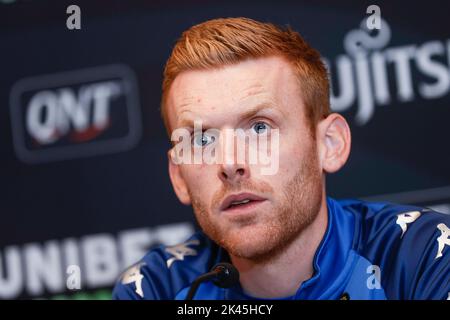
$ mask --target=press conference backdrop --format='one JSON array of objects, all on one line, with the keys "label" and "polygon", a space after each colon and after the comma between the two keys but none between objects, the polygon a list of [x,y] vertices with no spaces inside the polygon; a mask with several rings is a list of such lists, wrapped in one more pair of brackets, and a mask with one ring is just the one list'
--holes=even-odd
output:
[{"label": "press conference backdrop", "polygon": [[[0,0],[0,185],[0,299],[31,298],[109,299],[110,290],[121,271],[142,257],[149,248],[159,244],[176,244],[186,239],[196,228],[191,209],[178,203],[168,179],[166,152],[169,146],[159,114],[160,92],[163,66],[177,37],[190,26],[215,17],[243,16],[293,27],[321,52],[330,70],[332,82],[332,108],[347,118],[353,134],[352,152],[348,164],[338,173],[328,176],[328,194],[336,198],[351,197],[407,203],[429,206],[443,212],[450,212],[450,41],[449,4],[442,2],[379,1],[375,3],[335,1],[256,2],[234,1],[125,1],[26,1]],[[368,15],[365,10],[373,3],[381,8],[381,32],[368,34],[364,27]],[[81,16],[81,29],[69,30],[66,23],[69,16],[65,9],[72,4],[79,5]],[[80,289],[69,285],[75,271],[81,271]],[[67,269],[69,265],[79,266],[79,270]]]}]

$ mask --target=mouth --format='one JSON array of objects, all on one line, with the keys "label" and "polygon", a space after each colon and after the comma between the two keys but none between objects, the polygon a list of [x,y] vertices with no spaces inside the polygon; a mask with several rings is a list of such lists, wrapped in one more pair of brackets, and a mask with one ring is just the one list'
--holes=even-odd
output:
[{"label": "mouth", "polygon": [[243,213],[253,209],[260,204],[266,201],[266,199],[258,196],[251,193],[241,193],[234,195],[228,196],[222,203],[221,208],[220,206],[222,212],[226,212],[233,213],[231,212],[239,213]]}]

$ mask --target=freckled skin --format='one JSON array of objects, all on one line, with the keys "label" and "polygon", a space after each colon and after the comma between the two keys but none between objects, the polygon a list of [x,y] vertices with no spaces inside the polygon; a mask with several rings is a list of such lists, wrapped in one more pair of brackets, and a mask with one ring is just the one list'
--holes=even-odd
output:
[{"label": "freckled skin", "polygon": [[[275,175],[261,176],[261,166],[257,164],[234,165],[208,164],[195,165],[181,164],[174,170],[182,182],[177,193],[184,204],[192,204],[198,222],[207,235],[234,256],[260,261],[272,259],[294,240],[298,235],[314,221],[317,216],[324,198],[324,184],[323,173],[319,163],[317,143],[305,118],[305,110],[297,80],[289,64],[281,58],[271,57],[262,59],[250,60],[234,65],[212,70],[187,71],[178,75],[173,83],[168,96],[167,113],[171,129],[178,128],[185,117],[201,120],[206,126],[222,130],[226,128],[251,128],[250,120],[241,120],[240,113],[263,101],[270,101],[273,106],[271,116],[263,116],[273,128],[279,129],[280,135],[279,158],[279,170]],[[225,196],[241,192],[249,192],[265,198],[265,202],[259,206],[256,214],[245,219],[232,219],[223,214],[219,207]]]}]

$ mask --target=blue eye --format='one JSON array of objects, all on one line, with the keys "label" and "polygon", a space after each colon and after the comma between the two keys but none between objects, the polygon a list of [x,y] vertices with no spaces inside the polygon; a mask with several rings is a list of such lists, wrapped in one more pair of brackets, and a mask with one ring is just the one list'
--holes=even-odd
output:
[{"label": "blue eye", "polygon": [[193,135],[192,142],[194,146],[203,147],[215,141],[215,136],[213,135],[208,135],[204,133]]},{"label": "blue eye", "polygon": [[269,127],[266,123],[262,122],[258,122],[254,124],[252,128],[256,133],[257,134],[261,134],[266,132],[269,128]]}]

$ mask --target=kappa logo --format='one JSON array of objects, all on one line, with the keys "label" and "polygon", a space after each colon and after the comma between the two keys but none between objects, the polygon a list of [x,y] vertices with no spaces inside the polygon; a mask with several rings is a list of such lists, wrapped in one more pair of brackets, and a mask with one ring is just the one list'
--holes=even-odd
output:
[{"label": "kappa logo", "polygon": [[183,261],[185,256],[193,256],[197,255],[197,250],[187,247],[190,245],[199,245],[200,242],[197,240],[190,240],[190,241],[177,245],[169,247],[166,248],[166,252],[167,252],[172,255],[173,255],[173,257],[167,260],[167,266],[169,269],[171,265],[176,261]]},{"label": "kappa logo", "polygon": [[139,140],[141,133],[141,125],[137,86],[133,70],[124,65],[111,65],[102,67],[72,71],[23,79],[15,83],[11,91],[10,104],[14,148],[18,158],[27,163],[35,163],[82,157],[124,151],[133,147]]},{"label": "kappa logo", "polygon": [[134,283],[136,288],[135,291],[142,299],[144,295],[142,288],[142,280],[144,277],[141,272],[141,267],[145,265],[145,262],[141,262],[131,267],[126,271],[125,272],[122,277],[122,284],[126,285],[129,284]]},{"label": "kappa logo", "polygon": [[401,239],[407,230],[407,225],[413,222],[420,217],[421,213],[418,211],[410,211],[412,212],[401,213],[403,214],[398,214],[397,217],[396,224],[399,225],[402,230]]},{"label": "kappa logo", "polygon": [[440,223],[437,227],[438,230],[440,230],[441,234],[437,239],[438,245],[438,251],[436,256],[435,259],[442,257],[444,248],[446,246],[450,246],[450,230],[444,223]]}]

